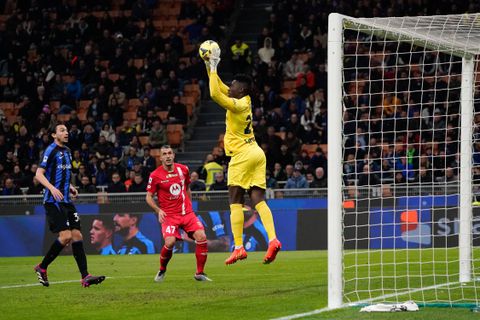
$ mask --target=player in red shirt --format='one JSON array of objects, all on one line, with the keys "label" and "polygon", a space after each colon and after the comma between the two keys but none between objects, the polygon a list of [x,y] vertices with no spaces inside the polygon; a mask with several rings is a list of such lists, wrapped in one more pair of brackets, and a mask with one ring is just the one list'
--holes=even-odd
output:
[{"label": "player in red shirt", "polygon": [[[172,251],[177,239],[181,240],[180,228],[184,230],[190,238],[194,239],[196,243],[196,254],[197,268],[194,278],[199,281],[211,281],[204,272],[204,268],[207,258],[207,240],[203,225],[198,219],[192,208],[189,185],[190,184],[189,171],[187,166],[174,162],[175,154],[170,146],[165,145],[161,147],[161,159],[162,165],[151,173],[148,181],[147,190],[146,201],[149,205],[158,215],[159,221],[162,226],[162,232],[165,243],[160,253],[160,269],[154,280],[161,283],[165,277],[167,265],[172,256]],[[153,197],[157,193],[158,203],[158,207]]]}]

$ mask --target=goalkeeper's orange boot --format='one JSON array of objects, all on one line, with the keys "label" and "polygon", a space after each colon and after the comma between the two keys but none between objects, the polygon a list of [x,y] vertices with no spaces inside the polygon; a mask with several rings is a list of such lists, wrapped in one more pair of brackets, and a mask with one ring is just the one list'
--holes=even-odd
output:
[{"label": "goalkeeper's orange boot", "polygon": [[247,258],[247,253],[244,248],[243,245],[241,248],[235,249],[234,250],[230,256],[230,257],[225,260],[225,264],[228,265],[236,263],[238,260],[242,260]]},{"label": "goalkeeper's orange boot", "polygon": [[281,250],[281,244],[279,240],[277,239],[273,239],[275,240],[270,241],[268,249],[263,261],[264,264],[268,264],[274,261],[278,252]]}]

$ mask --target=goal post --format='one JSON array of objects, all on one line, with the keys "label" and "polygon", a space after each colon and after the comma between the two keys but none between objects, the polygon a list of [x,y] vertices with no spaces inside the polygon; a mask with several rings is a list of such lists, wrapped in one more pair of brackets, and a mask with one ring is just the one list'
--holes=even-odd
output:
[{"label": "goal post", "polygon": [[[328,181],[328,267],[328,308],[339,308],[342,304],[342,293],[343,283],[341,271],[343,246],[342,235],[342,207],[343,199],[342,195],[343,191],[342,184],[342,147],[341,140],[343,107],[342,74],[343,45],[342,41],[343,31],[343,19],[341,15],[333,13],[329,15],[328,46],[328,77],[327,81],[328,85],[328,128],[329,132],[327,136],[329,165],[327,169]],[[337,134],[329,134],[334,131]]]},{"label": "goal post", "polygon": [[425,305],[478,305],[480,297],[480,250],[480,211],[473,207],[480,190],[477,185],[480,181],[480,81],[478,63],[480,52],[480,14],[377,18],[355,18],[333,13],[329,15],[328,46],[328,307],[332,309],[354,303],[415,301]]},{"label": "goal post", "polygon": [[460,221],[459,236],[459,282],[466,283],[471,281],[472,265],[472,203],[473,199],[472,194],[472,132],[474,108],[473,107],[474,84],[475,64],[473,58],[464,58],[462,60],[461,98],[461,132],[460,155],[460,204],[459,217]]}]

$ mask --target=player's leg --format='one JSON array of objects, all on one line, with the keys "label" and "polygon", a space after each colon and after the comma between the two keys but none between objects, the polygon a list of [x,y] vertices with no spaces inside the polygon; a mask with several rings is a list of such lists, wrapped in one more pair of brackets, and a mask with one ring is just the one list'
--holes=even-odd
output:
[{"label": "player's leg", "polygon": [[82,277],[82,279],[86,277],[88,274],[87,265],[87,261],[86,256],[83,245],[83,237],[79,229],[74,229],[71,231],[72,235],[72,253],[76,261],[77,265]]},{"label": "player's leg", "polygon": [[155,282],[161,282],[165,279],[165,275],[167,268],[167,266],[172,256],[175,243],[177,239],[182,239],[180,233],[179,228],[181,221],[174,217],[166,217],[164,222],[162,224],[162,232],[164,243],[160,253],[160,267],[158,272],[154,278]]},{"label": "player's leg", "polygon": [[232,185],[228,187],[229,195],[230,208],[231,212],[230,216],[231,222],[231,227],[234,239],[234,244],[236,249],[243,247],[243,235],[244,215],[243,210],[244,198],[245,190],[239,186]]},{"label": "player's leg", "polygon": [[255,208],[259,214],[263,224],[267,232],[269,239],[269,246],[266,254],[264,258],[265,265],[274,261],[278,252],[281,248],[281,244],[276,235],[274,223],[273,216],[270,209],[265,201],[265,190],[261,188],[255,186],[251,188],[250,193],[252,204]]},{"label": "player's leg", "polygon": [[167,236],[164,242],[165,242],[160,254],[160,270],[162,271],[166,271],[167,267],[168,264],[172,256],[174,246],[175,246],[176,241],[176,237],[174,236]]},{"label": "player's leg", "polygon": [[82,278],[81,283],[83,287],[88,287],[93,284],[97,284],[102,283],[106,276],[94,276],[89,274],[87,264],[87,260],[84,248],[83,241],[83,237],[81,231],[81,223],[76,209],[74,205],[70,203],[63,203],[59,205],[60,210],[64,211],[68,218],[70,229],[71,227],[71,237],[72,253],[74,257],[78,267],[80,273]]},{"label": "player's leg", "polygon": [[168,235],[170,236],[165,236],[165,231],[164,234],[164,245],[161,250],[160,255],[160,268],[154,279],[155,282],[163,282],[165,278],[167,269],[167,266],[173,254],[173,250],[176,240],[176,236]]},{"label": "player's leg", "polygon": [[196,256],[197,268],[196,273],[194,276],[195,280],[200,281],[211,281],[204,272],[204,268],[207,260],[208,251],[207,240],[205,232],[202,228],[201,230],[197,230],[193,233],[193,237],[195,241],[196,245],[195,256]]},{"label": "player's leg", "polygon": [[47,272],[47,268],[56,258],[67,244],[71,241],[72,237],[71,232],[68,228],[68,216],[62,212],[56,204],[52,203],[45,203],[44,206],[50,230],[54,233],[58,233],[58,237],[52,244],[41,262],[33,268],[37,275],[39,282],[44,286],[49,286]]},{"label": "player's leg", "polygon": [[[233,234],[235,248],[230,257],[225,260],[226,265],[232,264],[239,260],[247,259],[247,254],[243,246],[243,232],[244,218],[243,207],[245,190],[241,186],[231,185],[227,188],[229,188],[229,197],[231,214],[230,215],[232,235]],[[229,171],[230,174],[230,168]]]},{"label": "player's leg", "polygon": [[251,183],[251,187],[249,191],[252,203],[252,205],[258,212],[269,237],[269,246],[266,254],[264,258],[264,263],[268,264],[274,261],[278,252],[281,248],[281,244],[277,238],[274,223],[272,212],[265,201],[266,177],[266,160],[265,155],[262,149],[260,147],[253,149],[251,155],[255,162],[252,166],[253,173]]},{"label": "player's leg", "polygon": [[75,259],[82,278],[81,283],[83,287],[88,287],[94,284],[99,284],[104,281],[106,277],[102,275],[100,276],[96,276],[89,274],[87,264],[87,260],[83,244],[83,237],[79,229],[74,229],[71,231],[72,235],[72,252]]},{"label": "player's leg", "polygon": [[256,209],[260,216],[263,224],[266,230],[268,235],[269,241],[276,239],[276,235],[273,217],[272,213],[265,200],[265,189],[255,186],[253,186],[249,191],[250,199],[251,197],[252,206]]}]

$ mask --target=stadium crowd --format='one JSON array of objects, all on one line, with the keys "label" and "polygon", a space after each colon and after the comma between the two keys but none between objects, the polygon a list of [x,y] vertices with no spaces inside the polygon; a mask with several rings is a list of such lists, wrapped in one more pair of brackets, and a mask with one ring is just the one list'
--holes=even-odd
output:
[{"label": "stadium crowd", "polygon": [[[108,186],[107,192],[144,191],[148,174],[157,166],[151,150],[167,142],[166,124],[178,124],[189,127],[189,113],[182,99],[189,84],[197,84],[204,96],[207,76],[194,46],[206,39],[221,40],[235,1],[184,1],[174,14],[176,20],[185,22],[183,27],[157,23],[160,0],[126,0],[119,6],[110,1],[70,1],[54,2],[22,1],[0,1],[7,19],[0,21],[0,76],[7,80],[0,87],[0,101],[14,104],[14,110],[0,109],[0,195],[19,194],[22,187],[30,194],[38,194],[43,190],[33,177],[43,150],[50,143],[48,129],[63,118],[69,129],[69,146],[72,150],[75,184],[82,193],[96,192],[96,186]],[[429,1],[366,0],[358,3],[319,1],[274,1],[270,15],[257,39],[258,52],[253,52],[242,39],[236,39],[230,48],[233,71],[250,73],[255,82],[253,121],[256,139],[267,155],[267,183],[269,188],[278,188],[281,181],[286,188],[326,188],[327,96],[326,50],[328,14],[334,11],[357,17],[393,16],[474,12],[480,9],[475,1]],[[391,108],[400,104],[427,102],[399,94],[375,101],[377,105],[393,111],[389,114],[378,108],[361,108],[362,98],[346,100],[345,132],[348,137],[345,170],[346,183],[350,185],[374,184],[375,178],[379,181],[420,181],[425,171],[439,179],[454,179],[458,173],[454,170],[458,145],[458,109],[435,100],[425,108]],[[193,190],[225,190],[225,167],[228,162],[220,145],[207,158],[203,166],[192,172]],[[417,133],[375,136],[367,133],[374,130],[364,124],[379,116],[379,124],[392,123],[392,131],[403,132],[419,121],[419,114],[426,116],[427,124],[417,124]],[[430,74],[421,84],[436,88],[451,87],[450,94],[456,94],[455,77],[450,81],[434,63]],[[384,164],[368,160],[377,157],[384,144],[392,154],[392,161]],[[132,99],[139,101],[133,118],[125,116],[131,112],[129,103]],[[368,85],[359,95],[383,97],[381,92],[368,92]],[[448,160],[436,160],[435,152],[448,154]],[[384,69],[393,78],[393,67]],[[427,54],[426,58],[436,62],[437,58]],[[384,177],[375,172],[389,172]],[[423,143],[422,139],[440,144]],[[81,101],[90,101],[83,107]]]}]

